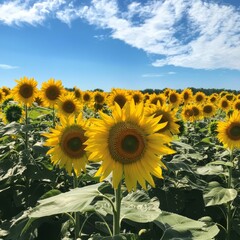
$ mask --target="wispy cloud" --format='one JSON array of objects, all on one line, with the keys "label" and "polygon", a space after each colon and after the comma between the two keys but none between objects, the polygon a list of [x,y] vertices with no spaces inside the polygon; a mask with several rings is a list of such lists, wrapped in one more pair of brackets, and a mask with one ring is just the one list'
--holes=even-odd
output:
[{"label": "wispy cloud", "polygon": [[155,78],[162,77],[165,75],[163,74],[156,74],[148,73],[146,74],[142,74],[142,77],[145,78]]},{"label": "wispy cloud", "polygon": [[30,0],[26,1],[21,0],[13,1],[8,0],[0,5],[0,22],[10,25],[17,24],[26,23],[34,25],[41,24],[49,18],[56,18],[70,26],[72,21],[79,18],[85,20],[89,23],[103,29],[110,29],[109,34],[111,38],[120,40],[136,48],[141,49],[154,57],[152,65],[158,67],[169,65],[199,69],[235,69],[240,70],[240,10],[233,6],[213,2],[215,1],[193,0],[175,0],[155,1],[149,0],[141,2],[136,0],[126,5],[116,0],[96,0],[81,2],[70,0],[42,0],[34,1]]},{"label": "wispy cloud", "polygon": [[15,69],[20,68],[18,66],[14,66],[5,64],[0,64],[0,69],[8,70],[11,69]]}]

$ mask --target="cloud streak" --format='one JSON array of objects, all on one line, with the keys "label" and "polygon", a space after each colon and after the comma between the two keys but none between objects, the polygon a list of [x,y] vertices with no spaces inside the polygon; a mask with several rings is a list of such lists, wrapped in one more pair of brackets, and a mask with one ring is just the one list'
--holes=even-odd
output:
[{"label": "cloud streak", "polygon": [[16,66],[15,66],[4,64],[0,64],[0,69],[8,70],[12,69],[16,69],[20,67]]},{"label": "cloud streak", "polygon": [[55,0],[23,1],[19,0],[17,1],[6,1],[0,5],[0,22],[9,25],[19,25],[26,23],[33,25],[42,24],[50,18],[56,18],[70,26],[72,21],[78,19],[82,19],[90,24],[100,28],[109,30],[109,37],[120,40],[131,46],[142,50],[151,55],[153,60],[152,65],[156,67],[160,67],[168,65],[198,69],[231,69],[240,70],[240,11],[235,6],[214,3],[201,0],[170,0],[160,1],[149,0],[142,3],[135,1],[124,5],[122,1],[112,0],[98,0],[86,1],[86,3],[77,3],[77,1],[65,0]]}]

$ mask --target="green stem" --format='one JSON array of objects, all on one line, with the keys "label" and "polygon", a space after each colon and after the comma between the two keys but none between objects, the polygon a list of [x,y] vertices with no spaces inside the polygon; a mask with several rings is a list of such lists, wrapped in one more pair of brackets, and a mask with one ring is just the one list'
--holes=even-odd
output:
[{"label": "green stem", "polygon": [[122,196],[121,187],[121,182],[120,182],[117,189],[115,189],[115,213],[113,217],[113,236],[120,234],[120,219],[121,203]]},{"label": "green stem", "polygon": [[55,126],[55,111],[54,104],[52,109],[53,115],[53,129]]},{"label": "green stem", "polygon": [[[80,230],[80,217],[79,212],[74,212],[75,226],[74,230],[75,234],[75,239],[78,239]],[[74,172],[73,181],[73,187],[76,188],[78,187],[78,178]]]},{"label": "green stem", "polygon": [[25,128],[26,126],[25,132],[26,130],[25,135],[25,147],[28,152],[28,132],[27,128],[28,122],[28,108],[26,104],[25,106]]},{"label": "green stem", "polygon": [[[228,202],[227,205],[227,228],[226,226],[227,232],[227,240],[231,240],[231,229],[232,217],[231,202]],[[233,167],[231,166],[229,166],[228,169],[228,176],[227,187],[230,188],[231,188],[232,182],[232,171]],[[230,151],[230,160],[231,164],[233,160],[233,153],[231,149]]]}]

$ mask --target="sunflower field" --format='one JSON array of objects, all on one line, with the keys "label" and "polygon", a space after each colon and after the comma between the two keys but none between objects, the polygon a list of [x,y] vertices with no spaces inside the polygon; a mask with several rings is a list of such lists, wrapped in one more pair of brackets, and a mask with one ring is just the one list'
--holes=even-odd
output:
[{"label": "sunflower field", "polygon": [[84,91],[75,86],[71,89],[65,88],[60,80],[50,79],[38,86],[38,82],[33,78],[23,77],[16,81],[16,85],[11,89],[5,86],[0,87],[0,239],[7,240],[87,240],[110,239],[135,240],[202,240],[235,240],[240,239],[240,94],[228,91],[214,92],[208,95],[202,91],[193,92],[190,87],[183,90],[165,89],[157,93],[114,88],[109,93],[100,90]]}]

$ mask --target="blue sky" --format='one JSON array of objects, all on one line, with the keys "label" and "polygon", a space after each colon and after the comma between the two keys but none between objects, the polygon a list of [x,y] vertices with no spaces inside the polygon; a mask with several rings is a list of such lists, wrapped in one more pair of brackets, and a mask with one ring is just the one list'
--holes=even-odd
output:
[{"label": "blue sky", "polygon": [[0,0],[0,86],[15,87],[15,80],[24,76],[33,77],[39,82],[39,89],[44,81],[53,78],[61,80],[64,86],[69,88],[76,86],[83,90],[91,90],[98,88],[109,91],[113,88],[119,88],[141,90],[149,88],[158,89],[167,88],[182,89],[187,87],[204,88],[211,88],[240,89],[240,0],[141,0],[136,1],[124,0],[6,0]]}]

